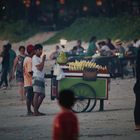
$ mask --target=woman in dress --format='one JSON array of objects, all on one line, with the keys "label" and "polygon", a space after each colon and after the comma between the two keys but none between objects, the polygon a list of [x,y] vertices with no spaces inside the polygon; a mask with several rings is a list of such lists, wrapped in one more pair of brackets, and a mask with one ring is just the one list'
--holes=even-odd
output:
[{"label": "woman in dress", "polygon": [[19,93],[21,97],[21,100],[24,100],[24,84],[23,69],[23,63],[26,56],[25,53],[25,47],[24,46],[20,46],[19,49],[19,55],[15,58],[14,62],[13,71],[13,77],[15,72],[16,72],[16,80],[18,84],[19,88]]}]

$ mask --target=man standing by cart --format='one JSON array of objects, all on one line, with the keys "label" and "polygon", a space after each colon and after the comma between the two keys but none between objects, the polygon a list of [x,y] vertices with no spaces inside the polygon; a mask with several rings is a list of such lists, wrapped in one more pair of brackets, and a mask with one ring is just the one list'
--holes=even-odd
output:
[{"label": "man standing by cart", "polygon": [[43,55],[41,59],[41,57],[43,49],[43,46],[40,44],[36,44],[35,47],[35,54],[32,59],[32,63],[33,79],[32,84],[33,84],[34,100],[33,98],[34,110],[34,114],[35,116],[46,115],[43,113],[39,112],[40,105],[41,105],[43,100],[45,97],[45,85],[44,74],[45,76],[44,70],[44,66],[46,58],[46,55]]},{"label": "man standing by cart", "polygon": [[27,49],[28,56],[26,56],[23,63],[24,79],[24,86],[26,97],[27,113],[28,116],[33,115],[33,113],[31,109],[31,105],[33,105],[33,99],[34,95],[33,94],[32,79],[33,72],[32,71],[32,57],[34,54],[34,47],[33,45],[29,45],[28,44]]}]

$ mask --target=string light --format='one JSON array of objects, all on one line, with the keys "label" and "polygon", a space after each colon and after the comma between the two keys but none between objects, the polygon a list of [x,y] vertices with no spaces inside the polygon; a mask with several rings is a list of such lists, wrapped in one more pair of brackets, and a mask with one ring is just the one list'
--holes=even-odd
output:
[{"label": "string light", "polygon": [[31,3],[31,1],[29,0],[23,0],[23,5],[24,3],[25,7],[29,8]]},{"label": "string light", "polygon": [[4,6],[3,5],[2,10],[5,10],[7,8]]},{"label": "string light", "polygon": [[60,4],[65,4],[65,0],[60,0]]},{"label": "string light", "polygon": [[[24,3],[25,7],[29,8],[31,4],[31,0],[23,0],[23,5]],[[41,0],[34,0],[35,4],[38,6],[39,6],[41,2],[39,1]]]},{"label": "string light", "polygon": [[98,6],[102,6],[102,0],[96,0],[97,7]]},{"label": "string light", "polygon": [[36,0],[36,4],[37,6],[40,5],[40,0]]}]

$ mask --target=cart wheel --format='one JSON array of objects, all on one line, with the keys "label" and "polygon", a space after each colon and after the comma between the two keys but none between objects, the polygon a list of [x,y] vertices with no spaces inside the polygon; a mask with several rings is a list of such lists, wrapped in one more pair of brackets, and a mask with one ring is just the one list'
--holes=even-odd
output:
[{"label": "cart wheel", "polygon": [[76,99],[74,106],[71,108],[73,112],[80,113],[81,112],[85,112],[88,107],[90,103],[90,99]]},{"label": "cart wheel", "polygon": [[[70,88],[75,94],[75,97],[77,100],[75,104],[72,109],[74,112],[82,112],[86,111],[90,104],[90,100],[92,99],[92,106],[89,106],[91,107],[87,110],[90,111],[95,107],[96,103],[96,94],[94,90],[90,85],[83,83],[79,83],[74,85]],[[94,99],[94,103],[93,105],[93,101]]]},{"label": "cart wheel", "polygon": [[86,112],[91,112],[94,108],[96,105],[97,100],[95,99],[90,99],[90,103],[87,109],[86,108]]}]

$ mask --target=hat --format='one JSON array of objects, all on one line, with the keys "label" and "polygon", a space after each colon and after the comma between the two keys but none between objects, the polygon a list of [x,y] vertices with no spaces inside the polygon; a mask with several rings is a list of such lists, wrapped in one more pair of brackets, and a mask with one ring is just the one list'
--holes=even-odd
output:
[{"label": "hat", "polygon": [[115,42],[116,45],[121,45],[122,43],[123,42],[119,39],[115,40]]},{"label": "hat", "polygon": [[31,44],[29,45],[27,45],[27,53],[30,54],[33,52],[34,48],[35,47]]}]

